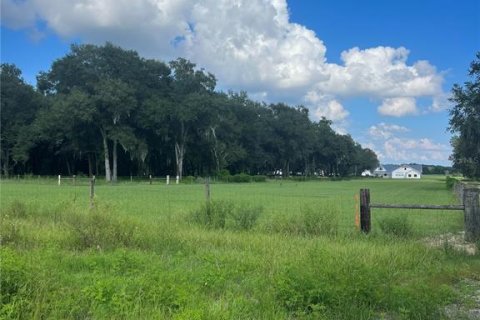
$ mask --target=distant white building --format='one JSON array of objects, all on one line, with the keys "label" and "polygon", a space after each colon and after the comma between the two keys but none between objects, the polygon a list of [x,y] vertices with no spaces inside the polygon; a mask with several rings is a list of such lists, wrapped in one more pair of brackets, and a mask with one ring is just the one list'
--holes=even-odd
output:
[{"label": "distant white building", "polygon": [[383,165],[380,165],[379,167],[375,169],[373,175],[376,177],[388,178],[389,177],[389,173]]},{"label": "distant white building", "polygon": [[418,170],[409,165],[401,165],[396,169],[392,171],[391,177],[394,179],[420,179],[421,177],[421,172]]},{"label": "distant white building", "polygon": [[401,179],[420,179],[423,171],[422,165],[413,164],[405,165],[406,164],[400,165],[395,165],[388,164],[384,165],[380,165],[377,169],[374,170],[373,175],[376,177],[388,178]]}]

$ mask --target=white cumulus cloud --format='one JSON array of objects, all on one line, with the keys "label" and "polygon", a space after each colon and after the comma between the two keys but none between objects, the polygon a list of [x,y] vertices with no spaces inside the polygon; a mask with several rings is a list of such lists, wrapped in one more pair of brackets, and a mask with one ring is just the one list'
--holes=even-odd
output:
[{"label": "white cumulus cloud", "polygon": [[[34,34],[38,34],[38,22],[46,25],[47,32],[51,31],[67,39],[79,38],[85,41],[99,44],[109,41],[126,48],[133,49],[148,57],[170,60],[180,56],[186,57],[216,75],[221,87],[237,90],[246,90],[254,96],[260,96],[268,100],[286,100],[296,104],[303,100],[312,111],[313,116],[326,116],[335,121],[345,121],[349,113],[339,101],[346,97],[358,96],[367,97],[382,103],[378,110],[382,115],[399,116],[419,113],[415,100],[420,97],[432,99],[431,111],[442,110],[445,100],[442,88],[443,76],[426,60],[407,63],[409,51],[404,47],[394,48],[381,46],[366,49],[352,48],[341,53],[342,64],[329,63],[325,57],[326,47],[312,30],[291,21],[286,0],[40,0],[1,0],[2,24],[15,29],[29,29]],[[321,103],[310,99],[314,95],[332,97]]]},{"label": "white cumulus cloud", "polygon": [[411,114],[417,114],[418,112],[415,99],[410,97],[399,97],[395,98],[388,98],[384,100],[382,104],[377,108],[380,114],[389,116],[400,117]]},{"label": "white cumulus cloud", "polygon": [[381,122],[381,123],[371,126],[368,130],[368,139],[361,145],[371,148],[378,156],[381,162],[386,163],[409,163],[414,162],[428,164],[438,163],[440,164],[449,165],[448,158],[451,153],[451,149],[450,145],[436,142],[429,138],[418,138],[406,137],[406,134],[411,134],[411,129],[403,126]]},{"label": "white cumulus cloud", "polygon": [[384,148],[385,158],[394,159],[398,162],[410,162],[431,163],[435,163],[445,161],[448,157],[450,150],[450,146],[436,143],[427,138],[417,139],[404,139],[396,137],[385,141]]},{"label": "white cumulus cloud", "polygon": [[396,134],[410,131],[408,128],[394,124],[387,124],[383,122],[376,125],[371,126],[368,131],[369,134],[372,138],[377,139],[386,139],[390,138]]}]

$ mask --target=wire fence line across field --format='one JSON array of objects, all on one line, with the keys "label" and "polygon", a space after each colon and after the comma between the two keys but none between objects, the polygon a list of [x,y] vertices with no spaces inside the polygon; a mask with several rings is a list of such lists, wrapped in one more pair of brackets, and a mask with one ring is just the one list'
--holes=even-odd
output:
[{"label": "wire fence line across field", "polygon": [[[355,229],[355,205],[354,196],[358,190],[356,186],[362,182],[304,182],[273,180],[255,183],[224,183],[214,179],[198,178],[181,180],[178,185],[171,178],[167,185],[167,177],[131,176],[119,177],[116,183],[105,182],[104,177],[95,177],[94,202],[101,204],[107,204],[120,213],[131,215],[162,217],[167,216],[171,217],[185,215],[201,207],[207,201],[226,201],[241,205],[262,207],[262,221],[266,223],[287,217],[301,217],[306,212],[328,213],[332,212],[338,216],[338,225],[341,232]],[[46,207],[57,204],[73,202],[80,207],[87,207],[90,202],[90,178],[85,176],[62,176],[59,186],[57,177],[20,176],[2,180],[3,190],[11,189],[7,192],[3,192],[2,202],[7,204],[10,200],[15,199]],[[437,213],[428,215],[418,210],[399,210],[393,213],[385,209],[378,209],[371,221],[374,225],[389,217],[401,214],[407,216],[412,225],[423,234],[440,233],[462,228],[461,219],[458,213],[442,210]],[[409,191],[409,188],[391,189],[396,197],[407,197],[416,191]],[[207,194],[205,181],[209,181],[209,197]]]}]

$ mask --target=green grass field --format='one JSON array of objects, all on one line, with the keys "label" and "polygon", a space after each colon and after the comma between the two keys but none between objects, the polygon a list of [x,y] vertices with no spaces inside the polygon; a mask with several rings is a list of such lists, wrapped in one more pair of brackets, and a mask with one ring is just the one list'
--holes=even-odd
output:
[{"label": "green grass field", "polygon": [[457,287],[465,279],[480,280],[480,258],[452,250],[448,244],[439,250],[426,247],[422,238],[463,230],[463,217],[460,211],[431,211],[372,209],[372,232],[367,237],[355,229],[355,194],[362,188],[370,188],[372,202],[399,203],[453,204],[457,201],[447,188],[443,177],[428,177],[420,181],[366,180],[294,182],[290,181],[243,184],[211,184],[211,205],[205,206],[205,187],[201,184],[164,185],[160,180],[150,186],[147,182],[126,182],[113,186],[99,183],[96,188],[95,209],[89,209],[89,189],[87,183],[57,185],[54,179],[4,180],[1,184],[1,318],[12,319],[336,319],[442,319],[445,305],[467,303]]}]

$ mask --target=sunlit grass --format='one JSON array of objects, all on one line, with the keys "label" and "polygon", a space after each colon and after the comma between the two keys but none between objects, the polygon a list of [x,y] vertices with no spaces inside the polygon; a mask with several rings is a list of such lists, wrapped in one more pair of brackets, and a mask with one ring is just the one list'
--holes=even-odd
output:
[{"label": "sunlit grass", "polygon": [[[246,184],[211,184],[212,201],[226,203],[227,217],[233,212],[238,215],[249,208],[262,208],[246,228],[229,227],[228,221],[223,227],[215,227],[192,220],[192,214],[205,206],[205,188],[203,184],[173,185],[124,182],[114,186],[99,184],[96,189],[96,207],[90,210],[88,184],[56,186],[55,180],[33,181],[1,181],[1,258],[2,304],[0,317],[9,319],[40,318],[217,319],[367,319],[384,317],[397,319],[438,319],[442,317],[442,307],[460,298],[452,288],[461,279],[479,277],[480,259],[445,249],[429,249],[420,241],[424,236],[462,230],[462,213],[451,211],[372,210],[373,232],[367,236],[357,233],[354,224],[354,195],[361,188],[371,188],[372,202],[450,204],[456,201],[441,178],[418,181],[367,180],[294,182],[280,181]],[[383,233],[379,225],[387,217],[393,222],[395,216],[405,217],[413,232],[399,235]]]}]

